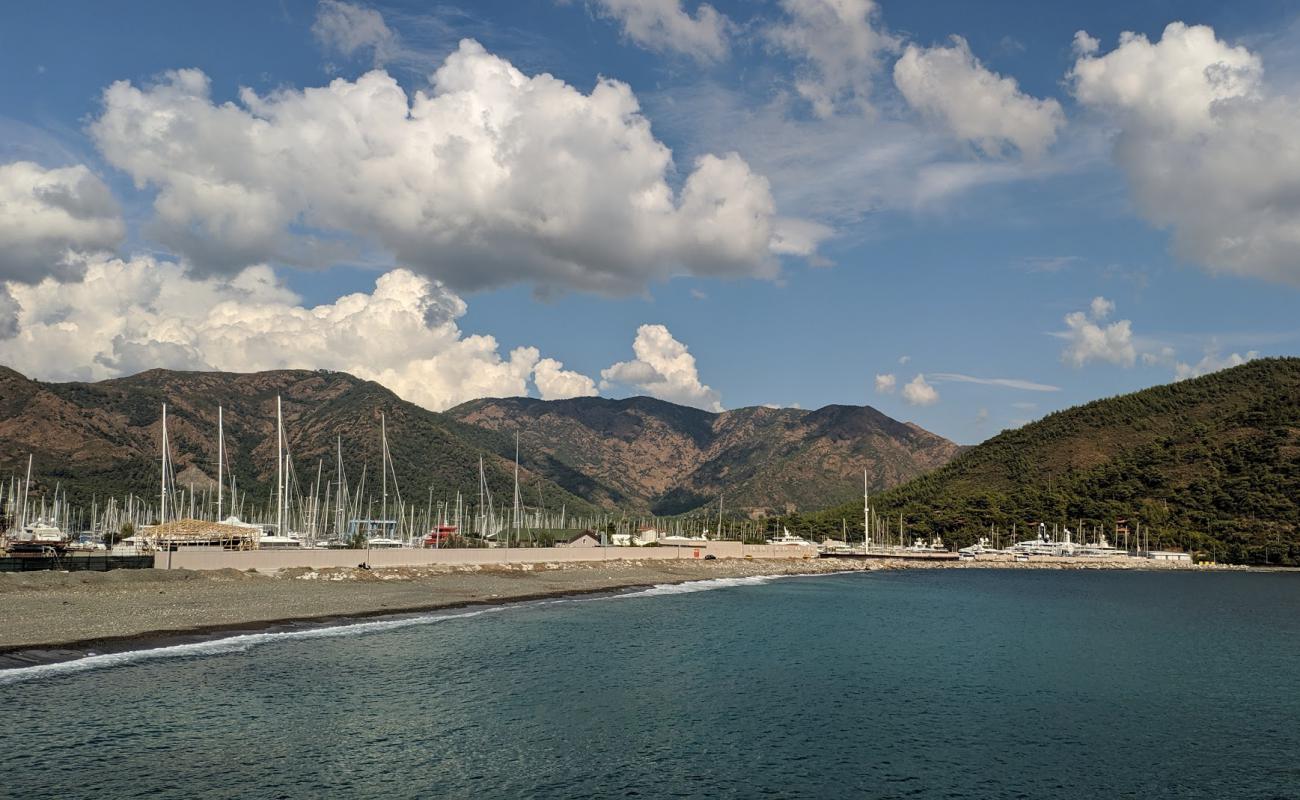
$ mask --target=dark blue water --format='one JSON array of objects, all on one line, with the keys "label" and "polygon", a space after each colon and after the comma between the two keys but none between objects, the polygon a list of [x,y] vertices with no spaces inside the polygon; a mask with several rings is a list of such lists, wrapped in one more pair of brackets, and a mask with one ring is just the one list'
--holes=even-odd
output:
[{"label": "dark blue water", "polygon": [[261,636],[81,671],[59,666],[0,682],[0,792],[23,798],[230,797],[467,797],[1300,798],[1300,576],[946,570],[786,579],[705,591],[575,600],[512,607],[415,625],[370,624],[338,637]]}]

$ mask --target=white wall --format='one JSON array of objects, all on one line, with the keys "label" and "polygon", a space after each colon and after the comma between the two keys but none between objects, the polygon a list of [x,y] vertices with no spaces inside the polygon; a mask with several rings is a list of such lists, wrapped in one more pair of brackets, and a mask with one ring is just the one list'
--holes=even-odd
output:
[{"label": "white wall", "polygon": [[242,570],[272,571],[294,567],[328,568],[333,567],[355,567],[364,561],[373,567],[565,562],[584,562],[627,559],[635,560],[700,559],[709,554],[722,558],[816,558],[818,553],[811,547],[756,545],[741,545],[736,542],[706,542],[697,547],[689,546],[579,548],[412,549],[402,548],[362,550],[282,550],[228,551],[216,549],[193,548],[155,554],[155,567],[200,570],[232,568]]}]

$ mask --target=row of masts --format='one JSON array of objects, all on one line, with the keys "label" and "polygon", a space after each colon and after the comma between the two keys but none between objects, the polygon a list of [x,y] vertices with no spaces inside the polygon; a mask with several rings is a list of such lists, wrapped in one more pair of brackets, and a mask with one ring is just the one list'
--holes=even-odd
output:
[{"label": "row of masts", "polygon": [[[509,546],[536,543],[540,531],[593,530],[615,534],[653,528],[667,535],[744,539],[767,534],[763,521],[745,520],[724,524],[720,497],[715,528],[708,512],[689,517],[663,517],[615,513],[572,514],[563,502],[558,510],[547,507],[539,479],[536,506],[528,505],[520,478],[520,442],[516,433],[513,496],[509,508],[498,508],[492,495],[482,454],[479,458],[478,501],[476,505],[459,490],[436,497],[438,487],[431,485],[422,501],[408,502],[402,494],[387,437],[386,414],[380,414],[381,471],[378,518],[375,514],[375,499],[367,492],[368,468],[364,463],[356,487],[349,485],[341,437],[336,437],[334,476],[326,476],[324,459],[319,460],[309,491],[302,491],[285,430],[282,398],[276,397],[276,483],[263,506],[238,488],[224,434],[224,408],[218,405],[216,485],[178,484],[166,403],[162,405],[158,502],[132,494],[122,497],[92,495],[90,509],[73,507],[57,485],[50,506],[42,495],[39,506],[30,498],[32,459],[29,455],[26,478],[12,476],[0,493],[11,527],[17,529],[37,519],[50,521],[67,531],[102,536],[107,533],[158,525],[165,529],[183,518],[204,521],[246,520],[272,530],[277,536],[298,538],[308,543],[338,542],[354,537],[396,539],[404,544],[421,544],[429,531],[450,530],[460,537]],[[432,538],[436,546],[443,544],[441,536]]]}]

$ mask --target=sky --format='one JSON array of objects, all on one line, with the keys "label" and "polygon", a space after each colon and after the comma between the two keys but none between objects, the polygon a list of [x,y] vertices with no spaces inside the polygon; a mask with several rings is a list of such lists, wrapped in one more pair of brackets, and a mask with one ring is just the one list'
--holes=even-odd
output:
[{"label": "sky", "polygon": [[528,0],[427,3],[294,0],[175,4],[54,2],[0,9],[0,261],[0,363],[42,380],[97,380],[158,367],[233,371],[315,367],[353,372],[435,411],[481,396],[653,396],[714,411],[757,405],[867,404],[965,444],[1071,406],[1300,348],[1300,7],[1281,0],[1054,3],[870,0]]}]

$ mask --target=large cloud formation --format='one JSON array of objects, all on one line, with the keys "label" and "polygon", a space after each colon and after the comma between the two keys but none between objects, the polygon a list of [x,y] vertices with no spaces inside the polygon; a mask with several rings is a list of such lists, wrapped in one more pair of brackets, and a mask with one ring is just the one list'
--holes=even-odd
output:
[{"label": "large cloud formation", "polygon": [[119,208],[107,186],[83,165],[46,169],[32,162],[19,161],[0,165],[0,280],[34,281],[52,273],[62,275],[72,274],[76,268],[67,255],[71,251],[114,249],[125,234]]},{"label": "large cloud formation", "polygon": [[991,72],[976,58],[963,38],[954,35],[951,46],[927,48],[909,45],[894,66],[894,82],[911,107],[941,123],[957,137],[972,142],[988,155],[1003,155],[1007,145],[1012,145],[1023,155],[1034,159],[1041,156],[1056,137],[1065,120],[1060,104],[1054,99],[1040,100],[1022,92],[1016,80]]},{"label": "large cloud formation", "polygon": [[524,346],[504,356],[493,336],[465,335],[455,321],[467,311],[465,302],[441,284],[400,268],[379,277],[373,292],[352,294],[309,309],[264,266],[250,267],[231,277],[193,278],[175,263],[140,256],[128,260],[94,256],[83,261],[84,277],[66,282],[50,278],[34,285],[8,283],[17,305],[18,335],[0,342],[0,361],[26,374],[52,380],[98,380],[157,367],[251,371],[282,368],[329,368],[380,382],[410,401],[437,411],[476,397],[525,395],[536,367],[539,392],[548,399],[594,392],[592,381]]},{"label": "large cloud formation", "polygon": [[676,191],[667,180],[675,168],[669,149],[655,139],[628,85],[604,79],[587,95],[547,74],[528,76],[468,39],[432,75],[430,92],[407,93],[383,70],[305,90],[287,89],[264,96],[244,88],[237,103],[214,103],[206,75],[194,69],[169,72],[155,85],[141,87],[120,80],[104,91],[102,112],[89,128],[104,157],[143,186],[156,187],[154,233],[201,269],[233,271],[267,260],[301,261],[308,242],[301,228],[317,231],[316,247],[342,234],[379,245],[400,262],[462,290],[529,281],[542,290],[571,288],[617,294],[639,291],[649,281],[676,275],[775,277],[774,210],[768,183],[736,155],[702,155]]},{"label": "large cloud formation", "polygon": [[714,412],[723,411],[719,393],[700,380],[695,358],[684,344],[676,339],[663,324],[647,324],[639,327],[633,344],[634,360],[616,363],[601,371],[601,388],[607,390],[619,385],[627,386],[657,398]]},{"label": "large cloud formation", "polygon": [[1114,51],[1097,56],[1098,42],[1083,32],[1075,38],[1080,55],[1070,75],[1077,100],[1112,117],[1119,130],[1114,154],[1130,180],[1140,213],[1156,225],[1171,230],[1177,255],[1215,271],[1300,283],[1300,136],[1300,106],[1295,99],[1272,94],[1264,82],[1261,58],[1242,46],[1231,46],[1218,38],[1211,27],[1169,24],[1157,43],[1140,34],[1124,33]]}]

